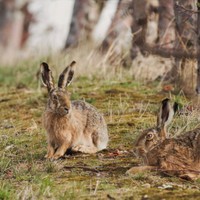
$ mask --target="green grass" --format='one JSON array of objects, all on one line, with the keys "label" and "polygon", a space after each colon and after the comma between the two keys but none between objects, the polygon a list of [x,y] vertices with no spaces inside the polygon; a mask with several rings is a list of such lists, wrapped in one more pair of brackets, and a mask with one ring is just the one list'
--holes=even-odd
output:
[{"label": "green grass", "polygon": [[[132,152],[134,140],[141,131],[155,125],[156,121],[156,114],[160,100],[169,95],[162,93],[156,83],[146,85],[132,80],[132,77],[127,75],[119,80],[118,77],[103,78],[96,76],[89,78],[85,76],[77,77],[68,89],[71,94],[72,99],[84,99],[98,108],[105,116],[109,131],[110,139],[108,149],[93,155],[75,154],[66,156],[66,158],[58,161],[49,161],[44,158],[47,146],[45,131],[42,127],[41,118],[47,99],[47,94],[46,89],[41,88],[36,76],[40,62],[37,61],[27,62],[16,64],[16,66],[0,67],[0,168],[0,199],[93,199],[144,199],[146,194],[149,199],[200,199],[200,181],[192,182],[187,182],[174,177],[164,177],[158,174],[153,173],[137,174],[131,177],[124,173],[133,166],[140,164],[139,160],[135,158]],[[193,112],[188,114],[175,117],[170,130],[173,134],[177,131],[181,131],[192,129],[199,124],[198,112]],[[183,106],[189,102],[184,96],[174,94],[173,98],[178,100]],[[173,185],[171,190],[162,186],[165,184]],[[187,122],[188,126],[183,130],[181,129]]]},{"label": "green grass", "polygon": [[13,194],[13,189],[7,184],[6,186],[3,182],[3,184],[0,184],[0,200],[7,200],[11,199],[11,198]]}]

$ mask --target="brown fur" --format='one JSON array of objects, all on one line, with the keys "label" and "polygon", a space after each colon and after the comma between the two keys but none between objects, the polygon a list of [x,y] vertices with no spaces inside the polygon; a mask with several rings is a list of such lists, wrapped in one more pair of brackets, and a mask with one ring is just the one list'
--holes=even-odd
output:
[{"label": "brown fur", "polygon": [[[162,139],[162,134],[159,133],[164,130],[157,127],[155,128],[149,129],[140,134],[138,138],[135,143],[135,152],[137,156],[142,158],[145,166],[141,166],[140,171],[146,171],[146,169],[157,170],[171,175],[175,175],[187,179],[192,180],[200,178],[200,164],[199,160],[200,154],[199,156],[200,142],[200,127],[192,131],[187,132],[181,135],[176,138],[168,138]],[[138,170],[138,166],[136,171],[133,166],[127,173],[131,174]],[[149,141],[149,134],[154,136]]]},{"label": "brown fur", "polygon": [[75,151],[80,151],[86,153],[95,153],[100,150],[106,148],[108,141],[108,137],[107,126],[103,117],[93,106],[83,101],[71,101],[68,93],[62,88],[66,85],[69,85],[72,79],[73,75],[71,68],[75,63],[72,64],[63,71],[62,75],[59,80],[59,86],[57,89],[53,84],[53,86],[47,82],[52,79],[50,69],[45,66],[41,71],[45,74],[43,82],[45,82],[49,92],[49,97],[47,105],[45,112],[43,116],[43,125],[47,132],[48,144],[48,148],[46,158],[51,158],[56,159],[62,157],[69,148]]}]

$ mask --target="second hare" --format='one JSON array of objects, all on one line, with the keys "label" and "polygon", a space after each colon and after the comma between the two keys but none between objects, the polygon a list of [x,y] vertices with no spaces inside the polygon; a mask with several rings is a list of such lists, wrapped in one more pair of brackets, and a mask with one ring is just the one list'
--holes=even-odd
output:
[{"label": "second hare", "polygon": [[200,128],[184,133],[175,138],[169,138],[166,131],[167,125],[171,122],[177,107],[176,103],[172,106],[169,99],[163,99],[162,103],[158,114],[156,127],[148,129],[141,133],[135,143],[135,147],[134,151],[137,156],[142,158],[144,166],[134,167],[127,171],[128,174],[132,174],[143,171],[148,170],[156,170],[172,175],[176,175],[182,178],[192,180],[200,178]]},{"label": "second hare", "polygon": [[69,93],[64,89],[69,86],[73,78],[75,61],[73,61],[69,66],[65,68],[63,72],[59,75],[57,88],[54,82],[53,76],[48,64],[43,62],[41,65],[41,75],[43,83],[47,88],[49,96],[48,101],[45,112],[43,116],[43,123],[47,133],[48,145],[47,153],[46,158],[58,159],[64,155],[68,149],[72,149],[72,151],[79,151],[85,153],[96,153],[96,152],[106,148],[108,143],[108,135],[107,126],[105,121],[103,115],[99,113],[95,107],[83,101],[78,100],[76,101],[71,101]]}]

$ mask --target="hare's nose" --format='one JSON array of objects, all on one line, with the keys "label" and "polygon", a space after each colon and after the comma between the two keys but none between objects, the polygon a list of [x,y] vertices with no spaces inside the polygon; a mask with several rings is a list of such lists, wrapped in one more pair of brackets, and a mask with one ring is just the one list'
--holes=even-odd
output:
[{"label": "hare's nose", "polygon": [[68,113],[69,109],[66,107],[64,107],[65,112]]}]

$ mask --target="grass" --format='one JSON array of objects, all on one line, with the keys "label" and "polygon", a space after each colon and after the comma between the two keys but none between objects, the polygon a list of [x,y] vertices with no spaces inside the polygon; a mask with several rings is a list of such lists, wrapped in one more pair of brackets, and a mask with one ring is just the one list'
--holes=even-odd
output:
[{"label": "grass", "polygon": [[[181,180],[175,177],[165,177],[155,173],[136,174],[133,178],[124,173],[132,166],[140,164],[140,160],[136,159],[132,153],[133,143],[139,132],[156,124],[156,114],[160,100],[169,95],[160,91],[159,83],[155,82],[147,85],[133,80],[129,71],[120,71],[125,75],[105,76],[101,78],[102,73],[87,77],[79,72],[69,89],[72,99],[83,99],[97,107],[100,111],[104,113],[108,126],[110,137],[108,149],[93,155],[78,154],[68,155],[64,159],[55,161],[49,161],[44,158],[47,145],[45,133],[41,123],[41,116],[43,112],[47,98],[47,94],[45,89],[41,88],[36,76],[38,69],[39,61],[32,61],[31,63],[27,61],[20,63],[15,66],[0,66],[0,73],[0,176],[0,199],[116,199],[200,199],[200,181],[190,182]],[[190,113],[185,113],[175,118],[170,128],[170,132],[173,134],[194,128],[199,124],[199,113],[195,110]],[[189,105],[189,101],[183,96],[179,95],[172,95],[172,98],[177,99],[184,106]],[[48,58],[49,61],[54,67],[53,58]],[[54,72],[61,71],[58,69],[54,68]]]}]

